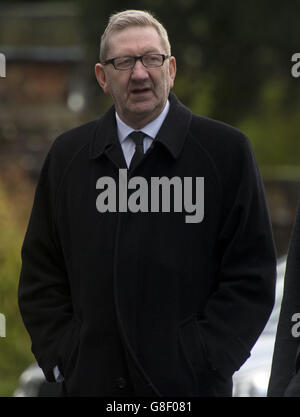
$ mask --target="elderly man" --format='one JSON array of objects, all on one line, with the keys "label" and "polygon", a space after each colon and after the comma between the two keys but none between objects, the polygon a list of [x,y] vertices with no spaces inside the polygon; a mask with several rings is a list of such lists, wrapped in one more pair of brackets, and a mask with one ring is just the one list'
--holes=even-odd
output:
[{"label": "elderly man", "polygon": [[230,396],[232,391],[232,375],[242,365],[270,315],[274,299],[275,253],[269,217],[262,183],[249,142],[241,132],[225,124],[195,115],[180,103],[171,91],[176,73],[176,60],[171,54],[167,33],[163,27],[150,13],[131,10],[112,15],[101,40],[100,61],[95,68],[96,77],[104,92],[112,96],[114,104],[101,118],[64,133],[58,137],[47,155],[38,184],[33,208],[22,250],[22,267],[19,290],[19,302],[24,321],[32,340],[32,350],[49,381],[62,380],[66,396]]}]

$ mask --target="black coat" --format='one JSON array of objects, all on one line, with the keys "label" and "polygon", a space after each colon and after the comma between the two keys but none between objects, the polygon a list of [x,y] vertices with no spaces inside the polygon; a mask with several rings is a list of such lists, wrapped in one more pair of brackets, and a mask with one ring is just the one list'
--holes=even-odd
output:
[{"label": "black coat", "polygon": [[300,341],[299,324],[300,302],[300,200],[298,204],[295,222],[289,247],[284,282],[284,289],[275,343],[271,373],[268,390],[268,396],[273,397],[300,397]]},{"label": "black coat", "polygon": [[65,385],[70,395],[106,395],[122,364],[117,364],[121,343],[124,348],[128,367],[137,395],[144,395],[149,388],[154,395],[171,396],[231,395],[232,375],[242,365],[270,315],[274,300],[275,269],[276,261],[270,221],[261,180],[249,142],[241,132],[220,122],[194,115],[170,93],[170,109],[153,146],[131,175],[145,178],[149,185],[151,177],[204,177],[204,218],[197,223],[186,223],[186,212],[113,212],[101,213],[95,208],[99,192],[95,185],[100,177],[109,176],[118,183],[119,168],[125,168],[125,161],[118,141],[113,107],[101,118],[64,133],[54,142],[42,169],[29,224],[22,250],[23,261],[19,289],[19,302],[24,321],[32,339],[32,350],[49,381],[53,379],[53,367],[58,364],[65,377]]}]

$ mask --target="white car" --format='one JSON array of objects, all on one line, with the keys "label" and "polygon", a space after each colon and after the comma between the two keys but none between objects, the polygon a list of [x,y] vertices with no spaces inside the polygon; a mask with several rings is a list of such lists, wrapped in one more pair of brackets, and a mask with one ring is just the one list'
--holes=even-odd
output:
[{"label": "white car", "polygon": [[282,257],[277,264],[277,270],[276,293],[274,307],[270,317],[263,331],[251,351],[251,356],[237,372],[233,375],[233,397],[266,397],[271,370],[272,360],[278,321],[280,313],[284,282],[284,278],[286,265],[286,257]]}]

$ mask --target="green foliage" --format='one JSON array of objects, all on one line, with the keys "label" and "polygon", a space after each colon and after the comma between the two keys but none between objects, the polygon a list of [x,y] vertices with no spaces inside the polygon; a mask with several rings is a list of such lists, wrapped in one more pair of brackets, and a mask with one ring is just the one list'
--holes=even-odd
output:
[{"label": "green foliage", "polygon": [[18,224],[16,214],[11,202],[1,183],[0,184],[0,280],[1,285],[0,300],[0,312],[6,316],[6,338],[0,338],[0,396],[10,396],[17,385],[20,374],[28,364],[34,361],[33,355],[31,354],[29,338],[23,324],[19,311],[17,300],[18,283],[21,263],[20,252],[23,237],[23,231]]},{"label": "green foliage", "polygon": [[[215,0],[207,2],[175,0],[171,4],[158,0],[134,0],[130,1],[112,0],[93,0],[87,1],[79,0],[77,3],[81,12],[82,27],[91,66],[98,58],[100,37],[112,13],[127,9],[145,9],[151,11],[167,28],[172,48],[172,52],[177,61],[177,74],[174,91],[183,103],[197,113],[217,119],[241,128],[250,138],[260,165],[298,164],[299,160],[298,122],[300,89],[300,81],[291,76],[291,57],[299,48],[300,26],[298,22],[300,11],[300,1],[292,0],[287,4],[278,0],[274,0],[271,8],[268,0],[257,1],[247,0],[242,2]],[[95,108],[103,110],[108,102],[93,80],[90,86]]]},{"label": "green foliage", "polygon": [[238,122],[238,127],[247,134],[252,143],[256,157],[260,166],[270,166],[299,165],[300,145],[299,137],[300,123],[298,112],[300,101],[294,103],[292,108],[288,100],[287,88],[283,79],[271,79],[266,82],[261,90],[259,103],[252,113]]}]

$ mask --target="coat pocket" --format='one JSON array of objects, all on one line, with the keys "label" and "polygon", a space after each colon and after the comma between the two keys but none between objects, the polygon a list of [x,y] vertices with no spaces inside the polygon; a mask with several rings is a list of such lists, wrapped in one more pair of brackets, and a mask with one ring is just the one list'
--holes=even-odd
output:
[{"label": "coat pocket", "polygon": [[208,361],[205,345],[201,334],[201,330],[198,325],[196,318],[194,317],[181,323],[179,330],[179,335],[181,350],[190,373],[190,375],[193,380],[195,395],[208,396],[212,396],[213,394],[211,387],[211,380],[210,375],[212,370]]},{"label": "coat pocket", "polygon": [[63,376],[65,380],[69,378],[71,372],[74,368],[78,354],[80,338],[81,323],[78,319],[74,318],[71,323],[69,328],[66,332],[61,342],[61,346],[59,356],[60,359],[59,364],[59,369]]}]

